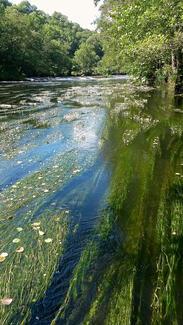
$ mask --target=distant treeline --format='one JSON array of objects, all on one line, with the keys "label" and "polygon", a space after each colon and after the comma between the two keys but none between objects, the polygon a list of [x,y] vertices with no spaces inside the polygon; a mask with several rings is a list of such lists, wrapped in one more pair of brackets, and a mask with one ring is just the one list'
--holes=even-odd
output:
[{"label": "distant treeline", "polygon": [[13,5],[7,0],[0,0],[0,80],[19,79],[29,76],[47,76],[80,75],[126,73],[135,76],[146,83],[153,84],[170,81],[174,84],[177,92],[181,93],[183,89],[183,9],[182,0],[92,0],[96,3],[101,3],[101,16],[98,22],[98,32],[93,32],[82,28],[77,24],[70,22],[66,16],[56,12],[51,16],[39,10],[27,1],[23,1],[18,5]]},{"label": "distant treeline", "polygon": [[96,74],[98,71],[99,63],[103,55],[102,47],[99,34],[95,32],[81,28],[78,24],[70,22],[66,16],[56,12],[51,16],[38,9],[27,1],[23,1],[17,5],[13,5],[7,0],[0,0],[0,80],[15,80],[33,76],[49,76],[82,75]]}]

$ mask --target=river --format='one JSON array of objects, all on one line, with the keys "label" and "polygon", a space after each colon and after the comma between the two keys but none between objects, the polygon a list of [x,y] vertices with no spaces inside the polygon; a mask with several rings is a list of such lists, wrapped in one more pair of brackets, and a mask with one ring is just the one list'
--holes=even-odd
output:
[{"label": "river", "polygon": [[174,97],[170,89],[162,88],[156,89],[134,85],[126,76],[107,78],[72,78],[38,79],[22,82],[0,83],[0,269],[0,319],[2,325],[30,324],[35,325],[61,324],[74,325],[114,325],[183,324],[182,302],[183,298],[183,254],[183,102],[181,96]]}]

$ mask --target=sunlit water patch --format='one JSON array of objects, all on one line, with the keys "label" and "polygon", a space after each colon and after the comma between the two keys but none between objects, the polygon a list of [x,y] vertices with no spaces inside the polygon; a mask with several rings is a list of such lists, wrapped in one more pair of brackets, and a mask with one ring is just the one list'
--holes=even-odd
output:
[{"label": "sunlit water patch", "polygon": [[[75,265],[79,259],[81,253],[96,222],[101,209],[105,206],[105,198],[110,173],[104,162],[101,139],[104,128],[106,113],[104,100],[100,106],[97,99],[102,96],[98,93],[100,86],[93,84],[74,84],[67,80],[67,84],[53,82],[34,84],[6,84],[0,87],[1,100],[0,107],[0,130],[1,134],[0,143],[0,159],[0,191],[1,247],[2,278],[1,295],[2,300],[1,317],[5,324],[12,323],[27,322],[31,317],[31,306],[44,296],[46,290],[52,282],[52,278],[57,269],[62,254],[72,261],[75,255]],[[55,294],[46,294],[47,304],[52,306],[51,302],[59,293],[59,287]],[[80,240],[76,252],[75,237]],[[21,274],[24,274],[24,281],[20,282]],[[75,269],[71,265],[70,274]],[[11,309],[6,306],[11,301]],[[39,317],[33,316],[34,321]],[[52,307],[49,314],[52,315]]]}]

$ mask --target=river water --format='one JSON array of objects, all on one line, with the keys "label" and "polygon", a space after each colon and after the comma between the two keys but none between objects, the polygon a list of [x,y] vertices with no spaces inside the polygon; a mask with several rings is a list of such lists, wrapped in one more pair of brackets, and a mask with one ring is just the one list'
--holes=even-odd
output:
[{"label": "river water", "polygon": [[3,325],[29,324],[33,325],[64,324],[72,325],[87,324],[109,325],[148,324],[183,324],[183,279],[182,275],[183,261],[182,251],[183,247],[183,108],[182,96],[174,97],[170,89],[153,89],[135,85],[126,77],[115,77],[111,78],[60,78],[0,84],[0,261],[0,320]]}]

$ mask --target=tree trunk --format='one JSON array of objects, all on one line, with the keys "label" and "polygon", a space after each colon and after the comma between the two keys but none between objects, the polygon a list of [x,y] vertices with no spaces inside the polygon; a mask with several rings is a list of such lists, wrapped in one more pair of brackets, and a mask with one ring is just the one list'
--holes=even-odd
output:
[{"label": "tree trunk", "polygon": [[176,57],[174,51],[172,51],[171,56],[171,60],[172,70],[173,74],[175,74],[177,70],[177,66]]},{"label": "tree trunk", "polygon": [[183,53],[181,48],[178,53],[177,60],[177,75],[175,89],[176,94],[183,94]]}]

